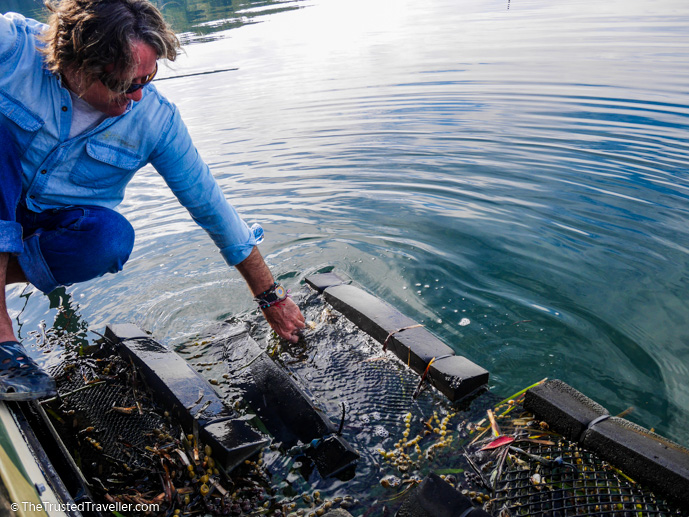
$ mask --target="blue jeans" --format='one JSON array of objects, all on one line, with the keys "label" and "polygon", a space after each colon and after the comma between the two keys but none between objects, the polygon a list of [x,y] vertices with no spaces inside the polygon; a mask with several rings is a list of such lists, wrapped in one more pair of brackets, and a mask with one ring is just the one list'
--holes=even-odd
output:
[{"label": "blue jeans", "polygon": [[73,206],[36,213],[26,208],[22,202],[21,166],[6,129],[0,124],[0,251],[15,254],[27,280],[43,292],[48,293],[60,285],[69,285],[120,271],[131,253],[134,242],[134,231],[130,223],[120,214],[112,210],[97,206]]}]

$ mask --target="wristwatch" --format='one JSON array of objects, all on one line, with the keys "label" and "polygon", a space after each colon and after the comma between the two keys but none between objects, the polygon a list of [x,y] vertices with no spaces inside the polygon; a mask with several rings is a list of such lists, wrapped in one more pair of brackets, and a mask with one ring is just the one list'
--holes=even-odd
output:
[{"label": "wristwatch", "polygon": [[254,299],[259,305],[260,309],[266,309],[281,302],[287,298],[288,294],[284,287],[276,282],[269,289],[258,295]]}]

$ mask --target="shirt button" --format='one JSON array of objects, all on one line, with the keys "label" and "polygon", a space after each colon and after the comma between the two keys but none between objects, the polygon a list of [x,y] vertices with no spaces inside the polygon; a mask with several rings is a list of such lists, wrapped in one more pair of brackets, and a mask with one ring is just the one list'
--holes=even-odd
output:
[{"label": "shirt button", "polygon": [[68,107],[67,106],[63,106],[62,109],[63,112],[67,112],[68,111]]},{"label": "shirt button", "polygon": [[46,174],[47,172],[48,171],[44,169],[39,172],[42,174]]},{"label": "shirt button", "polygon": [[30,199],[35,199],[35,195],[30,195],[30,197],[29,195]]}]

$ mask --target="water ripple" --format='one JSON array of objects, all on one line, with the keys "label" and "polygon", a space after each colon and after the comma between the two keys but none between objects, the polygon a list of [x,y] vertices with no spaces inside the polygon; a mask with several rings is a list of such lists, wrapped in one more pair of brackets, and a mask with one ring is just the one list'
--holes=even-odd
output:
[{"label": "water ripple", "polygon": [[[686,322],[689,318],[689,205],[688,146],[689,6],[672,0],[552,3],[539,0],[496,2],[328,0],[288,11],[207,42],[190,45],[168,76],[214,69],[238,68],[232,72],[180,78],[158,83],[159,89],[177,104],[200,151],[230,199],[247,221],[263,223],[267,233],[262,252],[273,269],[293,289],[306,274],[333,266],[425,324],[462,354],[491,370],[497,391],[511,393],[544,377],[560,377],[616,412],[635,404],[631,418],[685,443],[689,440],[689,392],[686,386]],[[150,167],[136,176],[122,208],[137,230],[136,248],[123,273],[69,289],[94,329],[115,320],[134,320],[164,340],[180,342],[207,323],[250,310],[253,304],[236,271],[228,270],[206,236],[198,229]],[[31,323],[45,319],[49,304],[33,294],[26,307],[14,296],[11,309]],[[378,393],[393,388],[373,370],[361,373]],[[312,382],[334,392],[347,388],[335,382],[330,389],[317,369]]]}]

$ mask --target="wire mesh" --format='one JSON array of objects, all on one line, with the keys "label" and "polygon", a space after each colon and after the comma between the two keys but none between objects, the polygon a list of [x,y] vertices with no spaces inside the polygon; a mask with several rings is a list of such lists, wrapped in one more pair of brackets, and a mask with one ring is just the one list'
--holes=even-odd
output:
[{"label": "wire mesh", "polygon": [[529,443],[521,448],[528,463],[524,466],[514,461],[512,468],[507,469],[498,485],[493,503],[498,510],[507,510],[513,515],[546,516],[599,516],[603,515],[628,516],[647,516],[680,515],[671,510],[667,504],[591,453],[569,442],[563,442],[553,446]]},{"label": "wire mesh", "polygon": [[145,449],[156,444],[158,435],[162,432],[179,436],[182,429],[164,418],[164,411],[155,404],[150,393],[145,387],[141,387],[132,367],[116,354],[99,359],[83,358],[63,363],[54,373],[61,398],[50,405],[50,412],[64,439],[69,443],[83,470],[89,474],[104,480],[118,474],[149,467],[157,458]]},{"label": "wire mesh", "polygon": [[[255,460],[249,459],[229,473],[216,461],[211,446],[203,444],[194,429],[183,429],[176,417],[177,408],[167,411],[156,403],[156,393],[149,389],[144,378],[133,365],[108,347],[93,351],[100,347],[94,346],[83,353],[70,353],[51,373],[56,379],[60,396],[44,402],[44,406],[60,436],[87,480],[97,503],[111,503],[157,505],[159,510],[151,514],[171,517],[175,515],[265,515],[283,517],[303,500],[301,494],[284,495],[276,490],[264,465],[263,452]],[[308,502],[316,510],[324,507],[343,508],[352,503],[351,497],[330,501],[314,497]],[[135,511],[125,514],[129,517],[138,517],[144,513]]]},{"label": "wire mesh", "polygon": [[[429,445],[439,429],[429,430],[429,418],[410,420],[412,437],[417,432],[428,442],[426,453],[413,458],[422,466],[407,473],[408,464],[396,463],[400,477],[398,491],[405,491],[415,484],[416,476],[429,470],[445,472],[450,483],[496,517],[523,516],[669,516],[686,515],[590,452],[564,440],[524,411],[518,402],[514,407],[504,404],[493,408],[503,436],[515,437],[513,442],[493,450],[481,451],[495,439],[485,418],[476,424],[463,422],[447,426],[447,442],[453,445],[441,448]],[[115,354],[92,356],[80,354],[69,358],[54,372],[62,398],[48,405],[63,437],[87,477],[102,488],[101,495],[138,493],[152,497],[166,488],[161,479],[164,446],[174,443],[174,447],[183,449],[178,438],[182,433],[159,408],[132,366]],[[385,419],[382,403],[393,404],[390,414],[398,414],[411,408],[397,403],[396,393],[380,380],[387,379],[372,345],[370,354],[357,357],[354,366],[347,364],[341,376],[318,372],[335,353],[315,354],[313,359],[290,365],[314,386],[324,385],[321,394],[333,391],[333,379],[342,381],[342,389],[352,389],[350,413],[361,410],[357,423],[368,423],[368,417],[387,426],[377,425],[372,433],[362,426],[362,434],[379,448],[389,446],[397,437],[386,434],[400,419]],[[213,506],[204,505],[206,513],[219,514],[231,508],[234,513],[254,514],[260,503],[257,496],[270,498],[272,516],[292,505],[300,495],[273,494],[268,481],[261,494],[244,495],[237,486],[245,480],[234,479],[235,492]],[[170,465],[185,482],[178,486],[177,496],[166,499],[168,509],[198,510],[200,475],[189,479],[179,465]],[[343,343],[336,331],[348,337],[353,331],[348,327],[341,327],[326,313],[323,342],[332,348],[331,342]],[[354,367],[372,374],[375,390],[368,392],[352,380]],[[248,488],[256,489],[265,476],[258,472],[245,475]],[[395,370],[388,376],[416,387],[416,378],[406,381],[406,373]],[[429,409],[418,399],[412,409],[429,416]],[[458,416],[472,422],[480,415],[472,407],[472,413]],[[430,407],[439,408],[440,403],[428,393]],[[180,495],[187,493],[197,498],[188,503]],[[497,468],[499,454],[504,454],[505,461]],[[438,418],[437,425],[445,435],[445,428]],[[375,432],[379,428],[387,432],[383,437]],[[369,484],[367,490],[372,493],[377,489]],[[440,416],[452,414],[440,410]],[[540,438],[549,443],[535,443]],[[379,410],[381,417],[372,417]],[[169,436],[161,439],[161,432]]]}]

